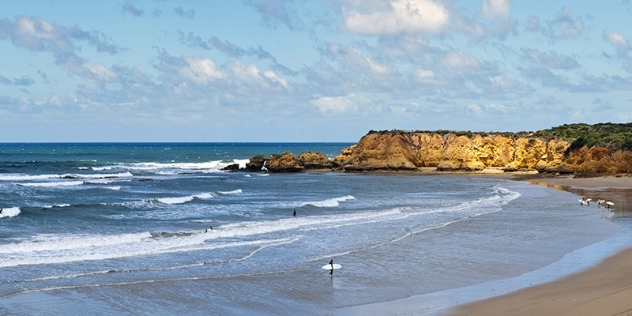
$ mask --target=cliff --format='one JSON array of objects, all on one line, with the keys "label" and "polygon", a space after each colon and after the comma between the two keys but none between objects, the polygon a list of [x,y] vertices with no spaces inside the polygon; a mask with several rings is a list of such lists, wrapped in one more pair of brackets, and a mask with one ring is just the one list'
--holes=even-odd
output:
[{"label": "cliff", "polygon": [[536,170],[540,172],[573,173],[632,173],[632,152],[628,150],[618,150],[614,152],[604,147],[594,146],[590,148],[584,146],[570,150],[570,143],[564,140],[529,137],[509,137],[501,135],[487,135],[483,136],[476,134],[469,137],[465,135],[458,136],[452,133],[443,134],[433,133],[392,131],[394,132],[371,132],[360,139],[357,144],[343,150],[334,160],[334,164],[347,171],[398,170],[413,170],[423,167],[434,167],[440,171],[477,171],[489,168],[495,168],[507,171]]},{"label": "cliff", "polygon": [[[607,174],[632,173],[632,123],[623,124],[601,123],[592,125],[584,124],[576,124],[564,125],[536,132],[500,133],[481,133],[438,131],[432,132],[372,131],[360,139],[357,144],[344,149],[333,160],[320,153],[314,152],[306,152],[295,156],[289,152],[267,156],[253,156],[246,166],[246,171],[291,172],[300,172],[308,170],[329,170],[359,172],[364,171],[416,171],[422,168],[434,168],[438,171],[479,171],[492,168],[497,172],[533,171],[554,173]],[[239,165],[230,165],[223,170],[238,171]]]}]

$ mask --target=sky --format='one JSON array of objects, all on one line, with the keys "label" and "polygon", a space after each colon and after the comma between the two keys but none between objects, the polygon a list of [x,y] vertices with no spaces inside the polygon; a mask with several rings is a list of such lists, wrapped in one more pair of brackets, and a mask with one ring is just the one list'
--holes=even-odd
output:
[{"label": "sky", "polygon": [[0,142],[354,142],[371,130],[533,131],[571,123],[632,123],[632,1],[474,0],[230,0],[28,1],[3,1],[0,22]]}]

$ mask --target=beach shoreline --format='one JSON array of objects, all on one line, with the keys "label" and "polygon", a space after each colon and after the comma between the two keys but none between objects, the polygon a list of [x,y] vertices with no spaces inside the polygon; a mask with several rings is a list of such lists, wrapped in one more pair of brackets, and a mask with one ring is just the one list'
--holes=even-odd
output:
[{"label": "beach shoreline", "polygon": [[[387,315],[405,315],[424,314],[447,315],[607,315],[632,314],[632,306],[627,298],[632,295],[632,242],[631,235],[627,230],[625,233],[606,241],[590,246],[571,255],[571,259],[565,258],[562,263],[556,263],[558,270],[570,269],[565,276],[546,279],[540,283],[522,285],[512,289],[507,283],[521,283],[515,280],[501,280],[471,287],[415,296],[392,301],[339,309],[336,314],[341,315],[354,315],[371,310]],[[481,175],[493,177],[497,176],[518,181],[525,181],[531,184],[544,186],[573,193],[584,197],[614,201],[613,211],[621,214],[632,210],[632,176],[601,176],[585,178],[577,178],[571,175],[512,173],[486,173]],[[429,307],[428,300],[445,301],[445,308],[437,310]],[[528,274],[547,274],[551,267],[546,267]],[[498,295],[493,295],[494,287],[509,289],[504,291],[497,291]],[[586,252],[590,260],[584,260],[582,252]],[[482,295],[476,291],[489,291],[488,295]],[[594,252],[601,253],[595,259]],[[609,249],[602,252],[601,246]]]},{"label": "beach shoreline", "polygon": [[[632,295],[632,244],[620,251],[589,268],[554,281],[537,285],[499,296],[458,306],[450,310],[448,315],[605,315],[627,315],[632,314],[632,303],[628,300]],[[585,196],[598,196],[615,202],[615,212],[624,212],[631,211],[632,199],[632,178],[621,176],[605,176],[586,178],[577,178],[569,176],[529,179],[530,183],[567,191]]]}]

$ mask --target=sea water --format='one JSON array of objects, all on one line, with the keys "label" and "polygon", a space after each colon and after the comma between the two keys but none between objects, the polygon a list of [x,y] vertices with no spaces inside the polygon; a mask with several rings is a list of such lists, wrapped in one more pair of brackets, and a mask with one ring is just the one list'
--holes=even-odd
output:
[{"label": "sea water", "polygon": [[[263,315],[332,314],[339,308],[458,288],[513,277],[551,264],[570,252],[606,239],[625,228],[603,208],[580,207],[574,194],[499,178],[431,175],[322,173],[276,174],[261,172],[225,172],[220,169],[232,163],[245,163],[250,156],[287,152],[319,151],[332,158],[350,143],[162,143],[100,144],[0,144],[0,289],[0,315],[92,314],[109,315],[168,315],[197,312],[230,315]],[[320,268],[331,260],[343,266],[332,274]]]}]

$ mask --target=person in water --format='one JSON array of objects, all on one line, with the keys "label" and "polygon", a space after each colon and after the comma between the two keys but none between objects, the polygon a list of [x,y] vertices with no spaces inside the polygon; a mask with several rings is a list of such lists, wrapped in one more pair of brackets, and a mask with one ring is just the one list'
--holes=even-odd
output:
[{"label": "person in water", "polygon": [[330,275],[333,275],[334,268],[333,263],[333,259],[331,259],[329,264],[331,265]]},{"label": "person in water", "polygon": [[296,210],[293,211],[293,215],[295,218],[296,214]]},{"label": "person in water", "polygon": [[207,228],[205,231],[205,233],[209,231],[209,230],[212,231],[213,231],[213,229],[211,225],[208,230]]}]

